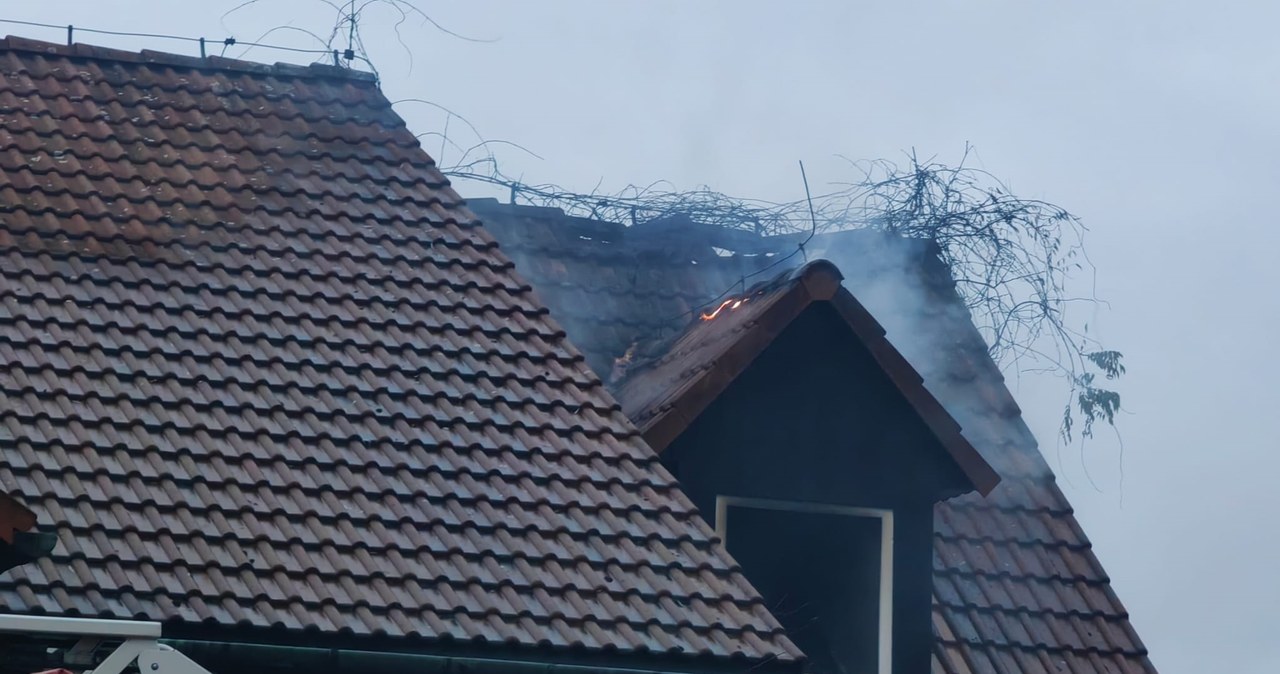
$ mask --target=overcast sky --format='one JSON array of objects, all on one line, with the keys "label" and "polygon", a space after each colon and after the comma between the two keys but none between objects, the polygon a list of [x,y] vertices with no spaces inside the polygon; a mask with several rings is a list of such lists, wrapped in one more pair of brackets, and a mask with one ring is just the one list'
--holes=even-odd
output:
[{"label": "overcast sky", "polygon": [[[601,178],[606,189],[666,179],[683,188],[704,184],[734,195],[790,200],[803,195],[795,160],[805,159],[814,182],[850,179],[833,156],[900,158],[906,148],[954,162],[971,141],[981,165],[1007,181],[1019,195],[1057,202],[1085,218],[1100,294],[1111,308],[1088,317],[1107,343],[1127,355],[1123,455],[1113,438],[1059,450],[1053,441],[1064,394],[1055,381],[1023,378],[1015,392],[1155,663],[1164,674],[1218,672],[1273,674],[1280,665],[1276,526],[1280,497],[1275,482],[1279,359],[1275,358],[1279,235],[1273,203],[1280,171],[1279,3],[1158,1],[1041,3],[984,0],[919,2],[576,1],[419,2],[435,19],[461,34],[496,41],[466,42],[410,20],[401,30],[413,53],[413,68],[390,28],[395,15],[370,13],[363,31],[390,98],[423,97],[463,115],[487,137],[520,142],[544,159],[503,151],[504,170],[533,182],[554,182],[589,191]],[[334,12],[319,0],[263,0],[220,21],[236,1],[6,1],[1,17],[109,29],[252,40],[269,27],[287,24],[328,34]],[[190,52],[190,43],[81,35],[83,42]],[[445,119],[425,105],[399,106],[416,132],[440,131]],[[66,32],[0,25],[0,32],[61,40]],[[280,30],[271,42],[312,47],[310,37]],[[246,58],[272,61],[305,58],[256,48]],[[451,136],[468,139],[453,120]]]}]

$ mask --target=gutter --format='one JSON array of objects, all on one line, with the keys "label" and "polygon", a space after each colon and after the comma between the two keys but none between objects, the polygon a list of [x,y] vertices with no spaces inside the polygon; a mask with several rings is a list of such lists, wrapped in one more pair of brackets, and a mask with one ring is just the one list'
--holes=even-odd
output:
[{"label": "gutter", "polygon": [[0,614],[0,633],[7,632],[32,635],[44,634],[127,639],[131,638],[158,639],[162,632],[161,624],[157,622],[65,617],[18,614]]},{"label": "gutter", "polygon": [[690,670],[661,670],[495,658],[453,656],[316,647],[176,639],[163,639],[164,643],[183,653],[216,674],[233,674],[246,671],[271,671],[273,662],[280,671],[319,672],[330,674],[467,674],[472,672],[486,674],[674,674]]}]

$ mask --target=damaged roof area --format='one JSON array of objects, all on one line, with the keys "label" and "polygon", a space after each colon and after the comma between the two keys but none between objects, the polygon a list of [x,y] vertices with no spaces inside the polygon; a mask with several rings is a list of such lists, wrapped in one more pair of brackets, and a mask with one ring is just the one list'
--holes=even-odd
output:
[{"label": "damaged roof area", "polygon": [[654,360],[644,364],[616,387],[618,397],[631,419],[641,428],[650,447],[661,452],[687,428],[805,309],[815,302],[829,302],[851,330],[855,338],[862,343],[969,480],[971,488],[987,495],[999,481],[999,477],[961,433],[960,428],[922,384],[922,379],[884,337],[884,331],[841,283],[843,276],[832,263],[822,260],[791,270],[714,305],[709,311],[699,312],[699,317]]},{"label": "damaged roof area", "polygon": [[0,489],[20,496],[58,536],[54,554],[0,577],[0,612],[165,620],[165,634],[285,639],[305,631],[385,640],[412,636],[419,647],[470,642],[544,651],[611,652],[613,658],[664,655],[666,666],[720,657],[767,669],[795,668],[800,655],[578,351],[434,165],[369,76],[329,67],[277,66],[5,39],[0,45],[0,443]]},{"label": "damaged roof area", "polygon": [[[988,496],[969,494],[936,505],[934,518],[933,669],[936,674],[968,674],[972,672],[1046,672],[1154,674],[1147,652],[1023,419],[933,244],[865,230],[816,235],[805,247],[809,257],[832,260],[843,274],[842,284],[884,329],[885,338],[922,377],[924,386],[960,426],[963,436],[1003,478]],[[612,372],[611,385],[643,427],[654,411],[663,409],[664,384],[648,389],[646,371],[693,344],[679,341],[702,333],[688,326],[730,299],[749,298],[737,312],[758,301],[748,293],[749,280],[802,266],[806,257],[794,254],[804,235],[771,237],[672,220],[628,226],[570,217],[555,209],[478,200],[469,202],[598,372]]]}]

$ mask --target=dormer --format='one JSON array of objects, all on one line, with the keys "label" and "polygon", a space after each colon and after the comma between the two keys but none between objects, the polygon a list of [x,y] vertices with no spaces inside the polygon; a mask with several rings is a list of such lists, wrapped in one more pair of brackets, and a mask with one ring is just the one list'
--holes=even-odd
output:
[{"label": "dormer", "polygon": [[933,507],[936,502],[973,491],[988,494],[1000,478],[961,434],[959,427],[924,386],[920,376],[885,338],[884,330],[841,284],[842,276],[832,264],[821,260],[712,306],[651,365],[629,376],[618,397],[690,497],[714,524],[725,546],[808,659],[807,670],[819,674],[928,674],[933,638],[931,626]]}]

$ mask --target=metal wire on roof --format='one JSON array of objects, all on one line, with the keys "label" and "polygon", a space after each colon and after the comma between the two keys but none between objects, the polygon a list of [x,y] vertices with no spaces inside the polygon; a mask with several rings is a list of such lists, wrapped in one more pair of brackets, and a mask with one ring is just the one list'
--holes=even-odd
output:
[{"label": "metal wire on roof", "polygon": [[66,42],[68,46],[73,45],[76,32],[104,35],[128,37],[136,37],[171,40],[199,44],[200,56],[205,59],[208,55],[206,49],[207,44],[221,44],[225,53],[225,48],[236,45],[262,48],[295,53],[333,56],[335,65],[340,65],[339,59],[341,51],[334,49],[303,48],[240,40],[234,37],[227,37],[220,40],[211,40],[204,37],[193,37],[158,33],[119,31],[83,27],[71,24],[63,25],[11,19],[0,19],[0,23],[62,30],[66,30]]}]

